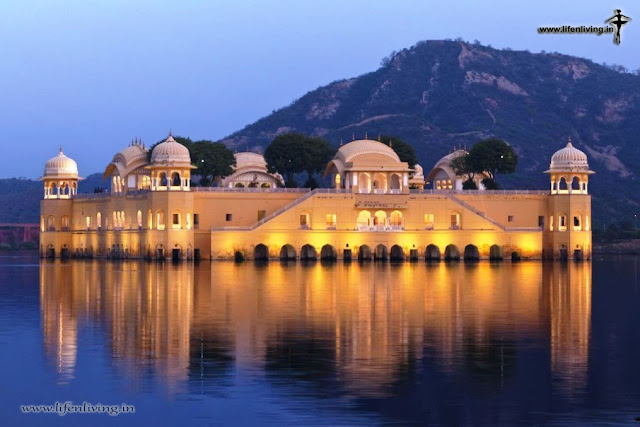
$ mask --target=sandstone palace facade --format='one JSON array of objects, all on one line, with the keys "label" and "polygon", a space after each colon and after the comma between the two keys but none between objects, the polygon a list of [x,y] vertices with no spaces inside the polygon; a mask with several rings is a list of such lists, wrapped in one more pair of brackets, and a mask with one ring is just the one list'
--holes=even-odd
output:
[{"label": "sandstone palace facade", "polygon": [[591,224],[591,197],[588,192],[589,168],[586,155],[569,143],[552,156],[549,171],[551,189],[544,191],[497,191],[461,189],[465,177],[457,176],[450,167],[451,160],[466,152],[458,150],[441,159],[425,177],[419,164],[412,170],[388,145],[372,140],[356,140],[340,147],[325,171],[334,186],[315,190],[282,188],[282,176],[268,172],[263,156],[253,153],[237,153],[234,175],[217,181],[218,187],[191,187],[192,165],[188,149],[170,137],[155,147],[149,161],[145,147],[134,142],[116,155],[105,171],[105,177],[111,180],[111,193],[78,194],[77,187],[79,179],[77,163],[61,152],[47,162],[43,176],[44,198],[41,202],[40,254],[44,257],[88,257],[196,260],[268,259],[439,260],[590,258],[592,249]]}]

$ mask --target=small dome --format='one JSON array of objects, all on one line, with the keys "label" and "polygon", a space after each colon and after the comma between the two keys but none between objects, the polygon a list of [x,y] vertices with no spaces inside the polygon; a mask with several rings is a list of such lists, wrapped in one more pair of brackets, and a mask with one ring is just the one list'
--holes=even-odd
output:
[{"label": "small dome", "polygon": [[559,150],[552,156],[550,166],[550,172],[561,171],[581,171],[588,172],[589,170],[588,160],[586,154],[573,146],[570,137],[567,144],[567,146]]},{"label": "small dome", "polygon": [[386,158],[396,162],[401,162],[396,152],[389,146],[381,142],[372,140],[365,139],[363,140],[356,140],[341,146],[333,159],[340,159],[345,163],[353,161],[356,157],[371,158],[371,160],[383,158]]},{"label": "small dome", "polygon": [[153,149],[151,157],[151,163],[154,164],[180,165],[191,166],[191,161],[189,151],[186,147],[175,140],[171,134],[170,134],[168,138]]},{"label": "small dome", "polygon": [[67,157],[63,152],[61,147],[58,155],[48,160],[46,163],[44,171],[44,177],[73,177],[78,178],[78,169],[77,164],[72,158]]},{"label": "small dome", "polygon": [[114,162],[117,157],[121,156],[120,158],[124,161],[125,165],[130,165],[135,162],[139,160],[146,160],[147,151],[140,145],[136,144],[133,144],[128,146],[122,150],[114,157]]},{"label": "small dome", "polygon": [[266,172],[267,170],[267,164],[264,158],[261,154],[250,152],[242,152],[236,153],[234,155],[236,161],[235,170],[240,171],[244,169],[260,170]]}]

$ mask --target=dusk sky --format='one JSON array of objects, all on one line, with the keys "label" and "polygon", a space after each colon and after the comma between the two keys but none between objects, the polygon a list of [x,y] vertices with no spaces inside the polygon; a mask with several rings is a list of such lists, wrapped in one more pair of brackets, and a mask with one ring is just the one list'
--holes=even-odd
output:
[{"label": "dusk sky", "polygon": [[[0,57],[3,63],[0,72],[0,121],[4,143],[0,177],[39,177],[46,160],[56,154],[59,145],[78,162],[81,176],[102,171],[115,153],[139,136],[149,145],[166,136],[170,128],[175,134],[196,139],[219,139],[292,102],[310,90],[337,80],[375,70],[389,53],[428,39],[461,38],[501,48],[555,51],[634,69],[640,68],[640,7],[629,1],[538,1],[525,3],[509,1],[478,2],[428,1],[235,1],[1,1],[0,6]],[[614,46],[611,35],[538,35],[536,28],[548,25],[603,25],[617,7],[634,20],[623,28],[621,45]]]}]

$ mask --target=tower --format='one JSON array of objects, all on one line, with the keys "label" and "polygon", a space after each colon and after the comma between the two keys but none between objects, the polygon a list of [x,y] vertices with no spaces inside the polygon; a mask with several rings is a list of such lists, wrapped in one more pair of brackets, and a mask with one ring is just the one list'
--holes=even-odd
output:
[{"label": "tower", "polygon": [[569,138],[566,147],[559,150],[552,156],[550,167],[545,173],[550,173],[551,193],[548,199],[548,221],[545,227],[545,256],[550,257],[564,259],[571,257],[578,260],[591,257],[592,243],[591,234],[591,197],[588,192],[588,184],[589,176],[595,173],[589,169],[587,157],[585,153],[575,148]]},{"label": "tower", "polygon": [[71,246],[71,224],[73,199],[77,194],[77,188],[79,179],[77,164],[74,160],[66,156],[60,147],[59,154],[46,162],[43,175],[40,179],[44,185],[44,200],[41,201],[40,238],[41,245],[40,250],[42,256],[55,257],[58,253],[61,258],[68,257]]}]

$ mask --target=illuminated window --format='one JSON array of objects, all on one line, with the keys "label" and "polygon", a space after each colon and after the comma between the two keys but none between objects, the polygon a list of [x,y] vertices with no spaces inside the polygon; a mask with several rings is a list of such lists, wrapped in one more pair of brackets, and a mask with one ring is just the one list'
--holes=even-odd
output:
[{"label": "illuminated window", "polygon": [[89,230],[91,226],[91,218],[90,216],[86,216],[85,221],[85,226],[87,230]]},{"label": "illuminated window", "polygon": [[142,214],[141,210],[138,210],[137,215],[137,223],[138,229],[142,229],[142,223],[143,221]]},{"label": "illuminated window", "polygon": [[590,229],[590,220],[589,216],[585,216],[585,231],[589,231]]},{"label": "illuminated window", "polygon": [[97,230],[100,230],[102,227],[102,217],[100,212],[98,212],[96,216],[96,226]]},{"label": "illuminated window", "polygon": [[554,230],[554,218],[555,217],[551,216],[549,218],[549,230],[552,231]]},{"label": "illuminated window", "polygon": [[69,218],[65,216],[64,215],[61,219],[61,227],[62,231],[69,231]]},{"label": "illuminated window", "polygon": [[188,212],[186,218],[186,227],[187,229],[191,229],[191,214],[192,213]]},{"label": "illuminated window", "polygon": [[336,221],[337,217],[336,214],[326,214],[326,227],[329,228],[335,228],[336,226]]},{"label": "illuminated window", "polygon": [[426,213],[428,214],[424,214],[424,217],[425,229],[433,229],[434,223],[434,214],[432,213]]},{"label": "illuminated window", "polygon": [[300,228],[304,228],[305,229],[310,227],[310,214],[308,213],[302,213],[301,215],[300,213],[299,222]]},{"label": "illuminated window", "polygon": [[450,216],[450,228],[453,229],[459,229],[460,227],[460,214],[458,213],[452,213]]},{"label": "illuminated window", "polygon": [[159,230],[164,230],[165,228],[165,224],[164,211],[157,211],[156,218],[156,228]]}]

